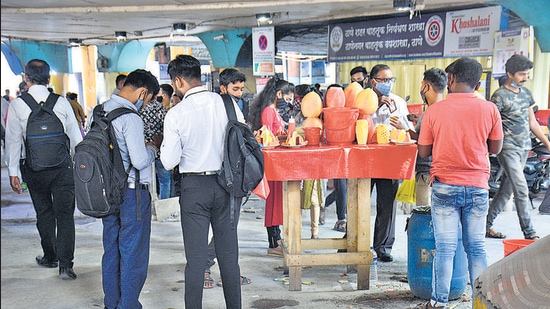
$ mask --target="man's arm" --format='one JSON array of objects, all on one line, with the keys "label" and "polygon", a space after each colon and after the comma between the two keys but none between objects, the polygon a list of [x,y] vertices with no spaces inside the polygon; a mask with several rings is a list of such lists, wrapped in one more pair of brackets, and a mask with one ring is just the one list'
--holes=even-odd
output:
[{"label": "man's arm", "polygon": [[418,155],[423,158],[426,158],[432,155],[432,149],[433,145],[420,145],[419,143],[418,148]]},{"label": "man's arm", "polygon": [[500,153],[503,144],[503,140],[502,139],[500,140],[487,140],[489,154],[496,154]]}]

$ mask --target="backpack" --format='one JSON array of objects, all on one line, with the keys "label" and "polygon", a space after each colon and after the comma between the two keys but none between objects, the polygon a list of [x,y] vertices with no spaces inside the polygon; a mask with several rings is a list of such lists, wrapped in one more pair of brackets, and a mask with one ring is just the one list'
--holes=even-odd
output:
[{"label": "backpack", "polygon": [[68,167],[71,165],[70,154],[70,140],[66,133],[62,123],[53,110],[54,107],[60,95],[50,93],[46,101],[38,104],[34,98],[28,93],[22,93],[21,97],[31,110],[28,120],[26,130],[26,137],[24,141],[26,153],[26,165],[30,167],[33,171],[41,171],[49,168]]},{"label": "backpack", "polygon": [[130,113],[138,113],[130,108],[118,108],[111,111],[106,115],[102,104],[93,109],[93,122],[89,131],[75,149],[73,176],[74,174],[76,205],[79,211],[86,215],[97,218],[105,217],[119,212],[119,207],[122,203],[126,192],[128,173],[124,166],[116,137],[111,122],[119,116]]},{"label": "backpack", "polygon": [[248,197],[255,188],[261,181],[264,175],[264,160],[261,148],[249,126],[238,121],[235,112],[233,101],[229,95],[222,95],[227,115],[229,120],[225,132],[223,156],[222,166],[218,174],[218,182],[225,190],[231,194],[231,220],[233,220],[234,208],[234,198]]}]

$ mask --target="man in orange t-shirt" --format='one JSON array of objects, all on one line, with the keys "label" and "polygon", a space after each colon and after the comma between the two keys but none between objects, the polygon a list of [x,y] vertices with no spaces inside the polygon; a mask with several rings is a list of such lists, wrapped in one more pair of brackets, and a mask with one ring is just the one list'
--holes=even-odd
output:
[{"label": "man in orange t-shirt", "polygon": [[430,173],[432,185],[432,205],[431,212],[434,231],[436,253],[434,257],[431,300],[425,308],[444,308],[448,302],[453,266],[453,260],[458,242],[459,233],[462,233],[463,244],[468,257],[470,280],[473,284],[475,280],[487,266],[487,260],[485,248],[485,217],[488,211],[489,201],[488,191],[489,167],[488,153],[498,154],[502,147],[503,134],[501,117],[495,105],[488,101],[477,98],[474,92],[478,87],[483,69],[480,62],[464,57],[456,61],[453,72],[449,77],[450,92],[444,100],[432,105],[424,114],[418,143],[419,155],[424,158],[432,155],[432,165]]}]

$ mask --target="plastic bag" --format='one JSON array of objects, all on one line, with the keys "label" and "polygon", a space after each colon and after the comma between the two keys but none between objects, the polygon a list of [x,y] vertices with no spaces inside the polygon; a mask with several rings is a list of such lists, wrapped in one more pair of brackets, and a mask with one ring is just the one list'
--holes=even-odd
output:
[{"label": "plastic bag", "polygon": [[404,180],[398,189],[395,199],[397,201],[413,205],[416,203],[416,198],[415,179],[413,178],[414,179]]},{"label": "plastic bag", "polygon": [[262,180],[252,192],[252,193],[265,200],[268,196],[270,193],[270,189],[268,183],[268,181],[264,171],[264,175]]}]

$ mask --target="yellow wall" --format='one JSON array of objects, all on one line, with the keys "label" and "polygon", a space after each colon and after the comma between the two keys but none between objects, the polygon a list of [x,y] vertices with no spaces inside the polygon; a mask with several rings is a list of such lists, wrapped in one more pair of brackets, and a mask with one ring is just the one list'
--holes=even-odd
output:
[{"label": "yellow wall", "polygon": [[[400,60],[382,61],[347,62],[339,64],[339,84],[347,84],[350,80],[349,72],[356,66],[364,66],[370,74],[370,69],[375,65],[381,63],[388,65],[397,79],[393,89],[394,93],[404,98],[409,94],[411,97],[408,104],[422,103],[419,93],[424,70],[434,67],[443,69],[458,58],[430,58],[428,59]],[[536,103],[540,109],[550,109],[549,103],[550,67],[550,53],[542,53],[537,43],[535,44],[534,61],[534,67],[531,74],[531,79],[525,85],[533,94]],[[481,63],[485,71],[492,71],[492,57],[485,56],[483,57],[470,57]],[[498,87],[498,81],[492,78],[490,85],[490,91],[491,95]]]}]

